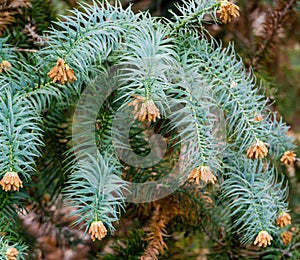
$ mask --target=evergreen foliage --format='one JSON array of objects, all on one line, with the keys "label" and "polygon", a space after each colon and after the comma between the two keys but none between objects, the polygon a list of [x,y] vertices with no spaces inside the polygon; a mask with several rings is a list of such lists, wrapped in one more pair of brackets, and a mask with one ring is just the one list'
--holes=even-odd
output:
[{"label": "evergreen foliage", "polygon": [[[12,65],[0,72],[0,174],[3,181],[8,172],[16,172],[25,186],[19,191],[0,191],[1,205],[0,226],[5,230],[0,239],[0,254],[4,260],[8,247],[16,247],[19,253],[18,260],[26,257],[26,247],[18,234],[20,225],[17,220],[28,202],[28,189],[42,184],[54,199],[62,191],[66,204],[74,208],[74,225],[79,226],[87,233],[94,222],[102,222],[105,226],[99,231],[113,233],[117,228],[116,223],[126,211],[139,211],[125,201],[130,194],[128,182],[144,182],[166,178],[177,164],[180,170],[172,177],[171,186],[176,182],[176,191],[165,200],[169,207],[164,209],[163,200],[154,204],[147,237],[149,241],[146,252],[140,259],[155,259],[165,248],[163,239],[167,224],[171,226],[174,219],[190,216],[191,226],[200,226],[199,221],[205,213],[211,220],[211,229],[218,229],[218,224],[239,235],[241,244],[253,244],[260,232],[265,231],[278,243],[282,229],[275,225],[277,217],[288,210],[286,201],[287,186],[278,166],[285,152],[292,151],[295,147],[287,133],[288,127],[272,113],[253,74],[247,71],[240,57],[236,54],[233,44],[224,47],[205,31],[204,23],[218,22],[219,7],[228,1],[185,0],[178,8],[173,20],[154,18],[147,13],[134,14],[130,8],[123,9],[120,3],[113,5],[94,1],[92,5],[82,4],[79,10],[74,9],[71,16],[64,16],[47,31],[42,46],[36,53],[28,53],[26,57],[16,53],[13,47],[7,43],[9,38],[2,38],[0,42],[0,62],[9,61]],[[98,76],[104,83],[94,89],[95,93],[111,94],[105,101],[100,111],[94,111],[95,104],[85,104],[86,112],[95,116],[95,122],[86,122],[82,116],[79,123],[90,124],[90,130],[74,133],[72,145],[56,133],[70,133],[70,117],[82,94]],[[133,150],[141,159],[154,149],[148,142],[152,134],[161,134],[166,142],[167,151],[159,163],[143,168],[127,164],[118,157],[118,149]],[[122,139],[112,135],[114,116],[118,111],[129,109],[135,110],[136,119],[132,113],[128,144],[122,143]],[[214,111],[215,107],[224,115],[224,139],[219,140],[213,133],[220,119]],[[210,207],[203,196],[205,190],[216,195],[215,207]],[[65,83],[48,74],[53,69],[66,78]],[[96,153],[88,144],[91,130],[97,149]],[[16,218],[16,226],[5,227],[8,218]],[[45,18],[42,14],[35,14],[36,20]],[[116,74],[111,74],[111,68],[117,68]],[[54,154],[47,149],[56,146]],[[57,64],[59,57],[64,61],[62,65]],[[37,172],[38,180],[30,177]],[[132,109],[131,102],[136,102],[136,107]],[[119,88],[115,89],[113,84],[118,84]],[[142,112],[143,105],[148,109]],[[111,81],[112,75],[117,82]],[[198,210],[204,206],[207,210]],[[42,4],[39,0],[34,5]],[[132,235],[139,237],[139,232]],[[231,217],[234,223],[229,223]],[[218,232],[213,232],[215,238]]]}]

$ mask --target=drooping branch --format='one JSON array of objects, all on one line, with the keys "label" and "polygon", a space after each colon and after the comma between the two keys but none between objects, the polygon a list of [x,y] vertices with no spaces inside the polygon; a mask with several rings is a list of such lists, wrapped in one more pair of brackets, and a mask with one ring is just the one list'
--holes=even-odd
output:
[{"label": "drooping branch", "polygon": [[271,53],[269,49],[274,49],[278,42],[278,33],[281,28],[283,28],[293,20],[293,8],[295,7],[297,0],[291,0],[287,1],[281,0],[277,0],[274,9],[269,11],[266,15],[262,35],[262,43],[260,44],[256,53],[252,60],[252,67],[256,67],[263,56],[267,53]]}]

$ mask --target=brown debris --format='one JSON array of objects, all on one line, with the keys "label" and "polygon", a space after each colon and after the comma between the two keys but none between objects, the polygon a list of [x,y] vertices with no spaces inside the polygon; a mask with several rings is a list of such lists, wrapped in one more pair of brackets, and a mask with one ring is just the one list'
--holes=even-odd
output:
[{"label": "brown debris", "polygon": [[179,206],[178,200],[172,197],[168,197],[153,203],[155,208],[149,224],[145,229],[147,233],[146,240],[150,241],[147,248],[144,253],[139,260],[158,260],[159,254],[163,252],[167,247],[166,243],[164,242],[163,237],[167,236],[166,227],[171,220],[177,216],[181,216],[183,213]]},{"label": "brown debris", "polygon": [[15,16],[21,13],[22,12],[22,8],[29,8],[31,5],[32,0],[8,0],[4,1],[0,1],[0,34],[1,35],[12,25],[16,22]]},{"label": "brown debris", "polygon": [[214,202],[211,197],[211,194],[208,192],[204,192],[204,193],[200,195],[200,198],[203,202],[207,208],[209,208],[213,206],[214,206]]},{"label": "brown debris", "polygon": [[41,45],[42,44],[44,44],[44,39],[40,36],[38,34],[36,31],[37,31],[37,26],[35,25],[31,25],[30,23],[26,25],[25,26],[23,30],[23,33],[27,35],[30,39],[31,38],[34,43],[37,43]]},{"label": "brown debris", "polygon": [[[51,198],[51,202],[42,201],[42,205],[34,203],[26,207],[26,213],[25,211],[19,214],[19,216],[22,222],[22,229],[36,241],[36,244],[32,251],[29,251],[26,259],[65,260],[86,260],[90,258],[88,256],[93,247],[89,235],[85,234],[84,230],[80,230],[79,226],[85,223],[81,223],[76,226],[72,224],[77,220],[76,216],[72,215],[77,208],[62,206],[63,202],[61,197],[58,197],[54,202]],[[72,242],[77,241],[76,244]]]}]

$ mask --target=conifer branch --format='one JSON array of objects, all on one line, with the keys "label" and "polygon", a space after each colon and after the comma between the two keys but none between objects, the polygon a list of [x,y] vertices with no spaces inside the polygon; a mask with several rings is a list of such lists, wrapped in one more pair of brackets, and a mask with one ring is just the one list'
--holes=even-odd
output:
[{"label": "conifer branch", "polygon": [[22,8],[29,8],[31,5],[32,0],[22,0],[24,1],[16,0],[4,0],[6,1],[1,1],[0,8],[0,35],[10,26],[16,22],[16,20],[15,15],[16,15],[22,12]]},{"label": "conifer branch", "polygon": [[278,35],[279,29],[284,27],[284,25],[288,23],[291,19],[293,13],[293,9],[297,2],[297,0],[290,0],[288,1],[280,0],[275,1],[275,5],[274,9],[269,11],[265,16],[264,29],[261,37],[263,41],[260,45],[252,60],[251,66],[256,67],[260,60],[266,52],[271,53],[271,49],[274,49],[274,46],[277,45],[278,39]]},{"label": "conifer branch", "polygon": [[177,201],[172,197],[168,197],[170,198],[163,199],[153,204],[154,210],[148,225],[145,229],[147,232],[146,240],[150,241],[143,255],[140,259],[143,260],[157,260],[159,255],[163,253],[167,246],[163,239],[167,236],[166,231],[166,226],[173,218],[178,217],[183,214]]},{"label": "conifer branch", "polygon": [[[72,10],[73,17],[66,16],[48,31],[47,45],[41,47],[34,57],[27,53],[33,60],[29,63],[17,59],[16,49],[6,44],[7,39],[1,39],[0,80],[0,168],[2,190],[0,194],[1,202],[0,228],[9,215],[15,216],[25,199],[25,189],[21,189],[23,180],[25,186],[35,168],[35,159],[41,155],[42,135],[40,117],[53,122],[42,126],[46,133],[55,132],[61,119],[56,112],[75,107],[81,94],[97,76],[105,83],[109,77],[115,78],[119,88],[115,89],[109,84],[100,84],[100,90],[114,91],[98,112],[92,101],[81,105],[97,122],[85,118],[86,114],[82,113],[79,121],[91,126],[89,130],[74,132],[74,144],[66,156],[65,170],[69,175],[64,191],[65,202],[77,208],[73,213],[75,219],[74,224],[82,228],[91,235],[92,240],[104,238],[115,231],[115,225],[124,210],[128,183],[122,179],[150,181],[166,176],[175,165],[182,170],[182,175],[173,181],[187,185],[187,179],[195,179],[198,184],[215,184],[217,174],[222,192],[223,206],[227,202],[231,217],[236,219],[229,229],[241,233],[241,243],[253,243],[263,246],[269,245],[279,232],[275,222],[282,224],[291,223],[288,214],[282,215],[279,222],[274,220],[283,212],[287,212],[286,194],[287,188],[275,168],[279,159],[287,165],[298,160],[292,150],[294,146],[286,133],[288,128],[281,120],[277,121],[268,109],[267,102],[258,89],[255,77],[247,75],[242,61],[237,55],[232,44],[225,49],[212,38],[198,35],[193,25],[202,25],[209,14],[210,20],[217,21],[217,13],[221,13],[223,20],[227,22],[238,15],[238,8],[227,1],[221,2],[228,6],[220,11],[220,1],[186,1],[178,7],[180,15],[175,16],[175,21],[171,26],[145,13],[134,14],[129,8],[124,10],[119,2],[113,6],[106,2],[95,1],[93,5],[82,5],[80,10]],[[147,232],[147,237],[150,241],[142,259],[156,258],[167,247],[164,239],[167,225],[177,217],[181,217],[183,212],[179,206],[180,200],[175,195],[154,203],[155,207]],[[141,158],[150,150],[148,140],[152,133],[162,133],[169,150],[158,164],[140,169],[119,159],[113,144],[132,150]],[[132,120],[137,121],[129,131],[128,144],[118,143],[111,136],[114,112],[133,106]],[[220,151],[212,132],[218,118],[210,111],[215,107],[225,115],[223,147]],[[294,2],[290,0],[288,9],[280,9],[275,27],[283,22]],[[190,190],[189,195],[197,210],[201,203],[201,194]],[[271,33],[258,55],[262,54],[274,37]],[[118,72],[110,74],[109,67],[120,68]],[[8,246],[0,240],[0,252]],[[99,88],[93,88],[90,95],[98,94]],[[92,132],[93,144],[86,137]],[[63,167],[59,165],[56,173],[60,174]],[[200,214],[194,211],[196,222]],[[160,193],[154,188],[150,194]],[[143,133],[146,127],[150,128],[147,134]],[[17,245],[9,241],[9,245]]]}]

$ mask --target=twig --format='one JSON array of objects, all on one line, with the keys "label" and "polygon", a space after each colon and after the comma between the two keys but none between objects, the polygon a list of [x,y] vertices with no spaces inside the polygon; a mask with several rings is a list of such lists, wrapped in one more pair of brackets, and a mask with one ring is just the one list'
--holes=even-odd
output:
[{"label": "twig", "polygon": [[282,22],[285,17],[290,10],[289,10],[296,2],[296,0],[290,0],[282,11],[278,12],[278,15],[274,15],[272,20],[274,21],[271,32],[268,34],[263,43],[256,53],[254,57],[252,62],[252,66],[255,67],[261,57],[262,53],[264,53],[269,43],[277,32],[279,28],[282,24]]},{"label": "twig", "polygon": [[31,52],[34,53],[39,51],[34,49],[29,49],[15,48],[15,51],[22,52]]},{"label": "twig", "polygon": [[218,244],[223,247],[226,246],[224,245],[226,244],[221,241],[215,238],[207,229],[205,225],[202,220],[202,218],[203,214],[200,219],[200,223],[203,230],[206,235],[211,239]]}]

